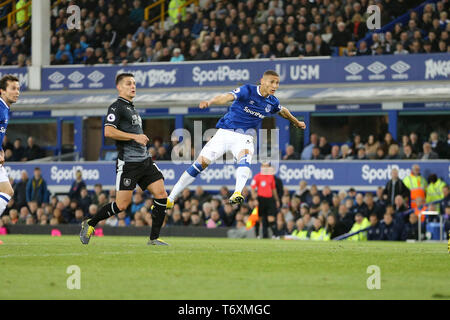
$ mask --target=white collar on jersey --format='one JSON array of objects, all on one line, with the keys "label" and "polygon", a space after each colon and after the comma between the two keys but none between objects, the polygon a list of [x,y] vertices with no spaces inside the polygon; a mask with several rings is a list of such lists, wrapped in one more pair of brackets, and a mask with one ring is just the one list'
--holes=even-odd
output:
[{"label": "white collar on jersey", "polygon": [[260,87],[258,84],[257,88],[257,92],[260,96],[264,97],[263,96],[260,91]]},{"label": "white collar on jersey", "polygon": [[9,110],[10,108],[6,102],[0,97],[0,101],[3,102],[4,106],[5,105]]}]

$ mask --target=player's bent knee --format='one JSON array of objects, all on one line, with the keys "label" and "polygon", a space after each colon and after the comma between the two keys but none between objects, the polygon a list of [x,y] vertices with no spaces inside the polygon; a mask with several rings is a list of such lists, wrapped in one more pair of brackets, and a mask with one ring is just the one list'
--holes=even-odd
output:
[{"label": "player's bent knee", "polygon": [[211,161],[210,161],[207,159],[201,156],[199,156],[197,160],[197,162],[201,164],[202,168],[205,169],[210,165]]},{"label": "player's bent knee", "polygon": [[166,191],[164,190],[157,192],[154,193],[154,197],[158,199],[163,199],[168,197],[168,195]]},{"label": "player's bent knee", "polygon": [[127,208],[131,202],[132,201],[116,201],[116,204],[120,211],[121,212],[127,209]]}]

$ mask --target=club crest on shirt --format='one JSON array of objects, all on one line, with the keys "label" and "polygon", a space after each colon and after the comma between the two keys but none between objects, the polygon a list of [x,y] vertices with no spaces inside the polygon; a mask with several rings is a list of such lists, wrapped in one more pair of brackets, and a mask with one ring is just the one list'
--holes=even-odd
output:
[{"label": "club crest on shirt", "polygon": [[271,105],[267,104],[266,108],[265,109],[266,112],[270,112],[271,108]]},{"label": "club crest on shirt", "polygon": [[132,115],[132,123],[133,127],[135,125],[140,125],[138,126],[142,127],[142,120],[140,116],[138,115]]}]

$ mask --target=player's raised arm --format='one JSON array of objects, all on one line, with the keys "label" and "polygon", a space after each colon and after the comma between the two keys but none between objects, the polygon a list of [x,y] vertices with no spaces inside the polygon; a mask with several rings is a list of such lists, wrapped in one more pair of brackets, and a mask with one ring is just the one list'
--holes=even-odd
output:
[{"label": "player's raised arm", "polygon": [[288,109],[284,107],[281,107],[281,111],[278,114],[282,117],[290,121],[294,126],[298,128],[304,129],[306,128],[306,124],[302,121],[300,121],[292,115]]},{"label": "player's raised arm", "polygon": [[202,109],[209,107],[213,105],[223,105],[234,100],[235,98],[236,97],[232,94],[230,93],[226,93],[218,95],[207,101],[201,101],[199,105],[199,108]]}]

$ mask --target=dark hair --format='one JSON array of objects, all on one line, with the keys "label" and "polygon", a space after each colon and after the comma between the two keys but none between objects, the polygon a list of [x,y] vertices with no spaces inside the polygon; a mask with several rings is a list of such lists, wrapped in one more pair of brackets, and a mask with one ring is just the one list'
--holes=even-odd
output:
[{"label": "dark hair", "polygon": [[279,75],[276,71],[272,70],[268,70],[264,72],[263,76],[274,76],[279,77]]},{"label": "dark hair", "polygon": [[116,85],[118,85],[121,81],[123,78],[128,77],[133,77],[134,79],[134,75],[131,73],[121,73],[116,76]]},{"label": "dark hair", "polygon": [[0,79],[0,90],[6,90],[8,82],[9,81],[19,82],[19,80],[16,76],[9,74],[8,74],[4,76]]},{"label": "dark hair", "polygon": [[428,178],[428,182],[431,183],[435,183],[438,179],[437,175],[435,174],[430,174]]}]

